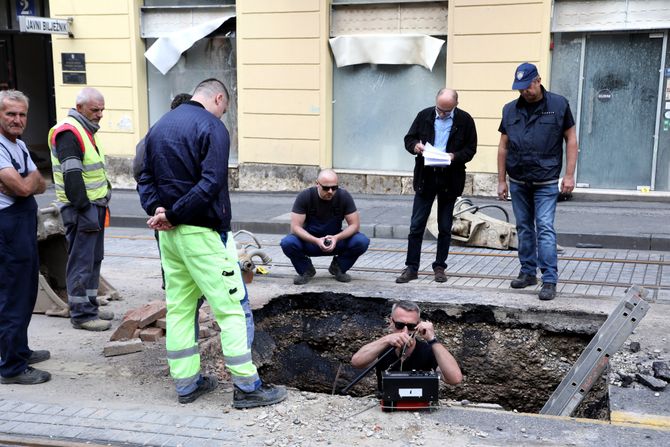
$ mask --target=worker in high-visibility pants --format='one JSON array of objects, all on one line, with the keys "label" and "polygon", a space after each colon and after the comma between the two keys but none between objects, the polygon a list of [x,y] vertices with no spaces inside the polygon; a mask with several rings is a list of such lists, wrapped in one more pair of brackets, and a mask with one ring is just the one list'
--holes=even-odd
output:
[{"label": "worker in high-visibility pants", "polygon": [[[167,313],[166,320],[166,343],[168,362],[171,374],[175,382],[180,403],[192,402],[200,395],[217,385],[212,378],[200,375],[200,358],[197,342],[193,335],[193,323],[196,316],[198,298],[205,296],[221,330],[221,342],[225,363],[230,372],[235,389],[234,406],[241,408],[253,406],[249,395],[261,387],[271,388],[263,385],[252,362],[251,347],[244,310],[241,303],[246,293],[238,261],[236,248],[232,233],[222,235],[209,228],[185,225],[179,225],[172,230],[160,232],[160,243],[162,263],[165,272]],[[277,399],[282,400],[286,394],[277,393]],[[263,399],[262,405],[270,404],[267,399]]]}]

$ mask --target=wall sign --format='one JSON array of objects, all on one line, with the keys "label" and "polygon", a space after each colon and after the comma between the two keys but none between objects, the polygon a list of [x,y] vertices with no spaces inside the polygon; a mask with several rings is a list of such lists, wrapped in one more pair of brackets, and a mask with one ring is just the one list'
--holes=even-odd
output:
[{"label": "wall sign", "polygon": [[61,60],[63,76],[63,84],[86,84],[86,72],[85,53],[61,53]]},{"label": "wall sign", "polygon": [[56,19],[23,15],[19,15],[18,18],[20,31],[23,32],[43,34],[61,34],[68,35],[70,34],[69,25],[69,21],[65,19]]}]

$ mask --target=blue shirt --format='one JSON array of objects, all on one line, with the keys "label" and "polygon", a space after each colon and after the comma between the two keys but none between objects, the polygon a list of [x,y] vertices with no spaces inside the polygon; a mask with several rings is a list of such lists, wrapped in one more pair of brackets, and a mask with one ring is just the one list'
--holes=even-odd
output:
[{"label": "blue shirt", "polygon": [[[14,143],[0,134],[0,170],[7,168],[15,169],[22,177],[37,169],[34,163],[31,159],[27,148],[24,142],[18,139]],[[7,208],[15,203],[16,198],[12,196],[4,194],[0,191],[0,210]]]},{"label": "blue shirt", "polygon": [[453,115],[455,112],[455,108],[448,117],[442,118],[437,114],[434,122],[435,136],[434,144],[433,145],[435,148],[446,152],[446,148],[453,123]]}]

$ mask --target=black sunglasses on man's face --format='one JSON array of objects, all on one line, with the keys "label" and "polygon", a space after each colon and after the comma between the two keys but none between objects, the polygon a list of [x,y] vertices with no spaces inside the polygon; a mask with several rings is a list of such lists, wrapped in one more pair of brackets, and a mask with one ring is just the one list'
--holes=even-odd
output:
[{"label": "black sunglasses on man's face", "polygon": [[403,330],[406,326],[409,332],[416,330],[418,323],[411,323],[399,322],[392,319],[392,321],[394,325],[397,330]]},{"label": "black sunglasses on man's face", "polygon": [[318,183],[321,188],[325,191],[335,191],[340,187],[337,185],[332,185],[328,186]]}]

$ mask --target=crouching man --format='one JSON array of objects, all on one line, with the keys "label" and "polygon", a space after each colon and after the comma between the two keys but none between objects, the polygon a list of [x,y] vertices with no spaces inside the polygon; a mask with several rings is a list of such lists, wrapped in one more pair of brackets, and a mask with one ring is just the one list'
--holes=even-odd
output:
[{"label": "crouching man", "polygon": [[[298,274],[294,279],[294,284],[302,285],[307,283],[317,274],[309,257],[320,256],[334,256],[328,271],[338,282],[351,282],[351,277],[346,273],[367,249],[370,241],[368,237],[359,232],[360,218],[353,199],[347,191],[339,188],[337,175],[332,169],[324,169],[318,175],[316,185],[301,192],[296,198],[291,214],[291,234],[282,239],[281,247],[285,255],[290,259]],[[342,230],[342,220],[347,222],[348,226]]]},{"label": "crouching man", "polygon": [[[401,301],[393,305],[389,322],[389,333],[384,336],[361,347],[353,356],[351,360],[352,366],[356,368],[364,368],[369,366],[391,347],[395,348],[392,352],[381,360],[376,366],[376,371],[379,387],[381,384],[381,373],[386,370],[395,371],[437,371],[446,383],[454,385],[460,383],[462,379],[462,374],[458,363],[448,350],[436,337],[432,323],[420,320],[420,309],[415,303],[408,301]],[[416,340],[418,335],[422,340]]]}]

